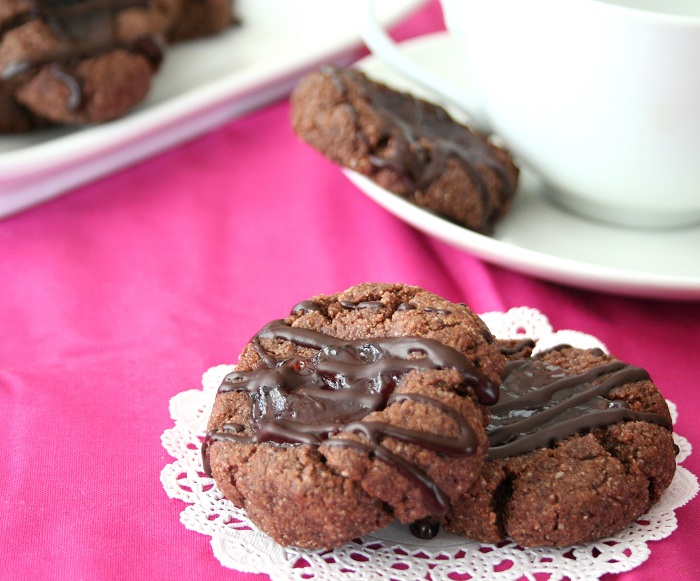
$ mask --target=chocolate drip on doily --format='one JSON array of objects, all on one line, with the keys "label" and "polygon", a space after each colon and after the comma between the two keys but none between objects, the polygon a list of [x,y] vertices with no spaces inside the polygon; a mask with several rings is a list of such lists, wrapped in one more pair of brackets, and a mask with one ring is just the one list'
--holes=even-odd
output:
[{"label": "chocolate drip on doily", "polygon": [[612,389],[630,383],[650,379],[646,371],[619,361],[613,361],[601,364],[581,373],[569,375],[561,368],[536,359],[511,361],[507,364],[500,392],[499,402],[491,407],[491,420],[487,433],[490,445],[489,458],[501,458],[525,453],[541,447],[548,447],[554,442],[573,435],[627,420],[647,421],[670,428],[667,418],[659,414],[638,412],[631,409],[625,401],[606,398]]},{"label": "chocolate drip on doily", "polygon": [[430,516],[413,522],[409,526],[409,530],[414,537],[425,540],[433,539],[440,532],[440,523],[432,518]]},{"label": "chocolate drip on doily", "polygon": [[[421,492],[424,504],[432,514],[442,514],[449,508],[449,500],[429,477],[412,464],[383,446],[382,441],[387,437],[419,445],[434,452],[454,456],[469,456],[475,452],[477,439],[464,418],[442,402],[426,395],[393,392],[404,373],[415,370],[454,368],[462,374],[464,385],[473,388],[479,400],[493,403],[498,388],[478,371],[464,355],[438,341],[426,338],[393,337],[351,340],[337,338],[314,330],[291,326],[279,319],[268,324],[251,340],[265,366],[251,371],[235,371],[227,375],[218,392],[244,392],[249,394],[251,403],[251,427],[230,423],[208,434],[202,449],[205,467],[208,472],[208,446],[215,441],[232,441],[242,443],[271,443],[279,445],[303,444],[337,446],[359,449],[392,466],[414,483]],[[431,406],[438,412],[452,418],[460,430],[457,436],[449,437],[399,427],[380,421],[362,420],[370,413],[404,401],[411,401]],[[261,340],[287,340],[298,346],[317,350],[313,356],[279,360],[262,347]],[[317,310],[311,302],[306,302],[294,308],[295,313]],[[373,308],[360,303],[344,308]],[[362,441],[352,438],[351,434],[362,435]]]}]

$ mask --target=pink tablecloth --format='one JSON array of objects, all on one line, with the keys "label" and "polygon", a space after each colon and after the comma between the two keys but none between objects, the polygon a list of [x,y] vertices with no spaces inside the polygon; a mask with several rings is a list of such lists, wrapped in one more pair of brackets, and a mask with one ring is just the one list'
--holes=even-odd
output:
[{"label": "pink tablecloth", "polygon": [[[215,559],[206,536],[189,531],[178,520],[184,503],[167,498],[159,480],[160,471],[171,459],[161,446],[160,434],[171,425],[167,401],[178,392],[200,386],[201,373],[212,365],[233,362],[245,341],[268,320],[285,315],[293,304],[314,294],[335,292],[360,281],[399,281],[419,285],[480,312],[527,305],[547,313],[555,329],[572,328],[596,335],[619,357],[647,368],[667,397],[679,405],[678,431],[693,443],[700,441],[697,349],[700,345],[700,304],[627,298],[554,285],[482,263],[465,253],[417,233],[372,203],[343,177],[336,167],[296,139],[289,126],[286,99],[226,125],[210,134],[0,223],[0,446],[3,469],[0,473],[0,579],[264,579],[226,569]],[[700,535],[700,500],[677,510],[679,529],[669,538],[650,544],[651,556],[641,567],[617,577],[622,581],[700,578],[700,565],[693,548]],[[439,9],[433,4],[398,29],[400,38],[442,27]],[[694,454],[684,465],[700,475],[700,455]]]}]

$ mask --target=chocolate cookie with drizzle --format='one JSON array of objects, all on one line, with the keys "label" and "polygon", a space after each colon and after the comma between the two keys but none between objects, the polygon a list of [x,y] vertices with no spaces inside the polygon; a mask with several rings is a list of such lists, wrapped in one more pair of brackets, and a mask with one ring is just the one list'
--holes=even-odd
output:
[{"label": "chocolate cookie with drizzle", "polygon": [[[482,322],[466,306],[453,304],[413,286],[366,284],[332,296],[320,295],[298,305],[287,319],[274,321],[262,328],[244,350],[236,370],[225,378],[217,395],[203,449],[204,466],[233,504],[244,507],[252,521],[281,544],[312,548],[336,546],[354,537],[374,531],[396,518],[405,523],[444,514],[478,475],[487,450],[484,406],[496,402],[498,376],[493,373],[504,365],[498,349]],[[484,351],[484,361],[474,360],[474,353]],[[467,338],[471,348],[456,349]],[[410,327],[412,334],[400,332]]]},{"label": "chocolate cookie with drizzle", "polygon": [[671,418],[665,401],[644,370],[617,360],[597,349],[583,350],[560,346],[531,358],[508,361],[498,403],[490,407],[492,416],[487,431],[490,444],[489,455],[478,481],[452,508],[443,521],[446,530],[483,542],[496,543],[509,537],[524,546],[563,546],[595,540],[617,532],[649,509],[669,485],[675,471],[675,446],[673,442]]},{"label": "chocolate cookie with drizzle", "polygon": [[143,99],[150,89],[151,78],[158,68],[163,56],[162,16],[153,8],[149,0],[32,0],[13,3],[15,11],[1,23],[0,64],[1,95],[5,102],[0,111],[9,106],[9,101],[14,100],[15,108],[24,110],[27,115],[53,123],[83,124],[108,120],[120,116]]},{"label": "chocolate cookie with drizzle", "polygon": [[403,197],[452,221],[482,233],[491,234],[496,223],[508,212],[517,186],[518,170],[507,151],[495,146],[482,135],[457,122],[441,107],[371,80],[360,71],[327,66],[302,79],[292,94],[292,122],[295,132],[305,141],[335,162],[367,176],[384,188]]},{"label": "chocolate cookie with drizzle", "polygon": [[51,124],[81,125],[111,120],[124,114],[145,98],[150,89],[152,78],[163,60],[166,43],[219,32],[234,23],[231,0],[3,0],[3,8],[0,12],[0,132],[20,132]]},{"label": "chocolate cookie with drizzle", "polygon": [[[147,0],[32,0],[28,2],[15,2],[16,10],[1,23],[0,59],[1,99],[0,113],[12,105],[30,125],[32,117],[50,123],[82,124],[108,120],[122,115],[143,99],[150,89],[151,78],[158,68],[163,56],[162,17]],[[0,119],[1,129],[13,130]],[[29,128],[20,126],[17,130]]]}]

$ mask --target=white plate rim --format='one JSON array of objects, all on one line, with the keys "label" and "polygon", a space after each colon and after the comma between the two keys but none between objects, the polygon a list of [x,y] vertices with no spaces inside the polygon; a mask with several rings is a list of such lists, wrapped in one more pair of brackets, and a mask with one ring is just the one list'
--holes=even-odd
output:
[{"label": "white plate rim", "polygon": [[[8,210],[0,206],[0,215],[23,209],[25,199],[32,205],[178,144],[287,94],[298,78],[308,70],[324,62],[352,58],[351,52],[362,47],[359,29],[354,22],[341,18],[329,18],[328,27],[335,32],[323,46],[311,39],[295,50],[282,50],[294,37],[276,38],[266,30],[257,33],[271,48],[264,59],[245,63],[220,78],[187,88],[161,102],[153,103],[147,99],[126,115],[114,121],[74,130],[58,128],[33,134],[0,136],[0,182],[0,205],[9,205]],[[360,19],[359,7],[351,0],[299,0],[293,12],[295,20],[285,23],[285,30],[299,30],[308,36],[312,26],[338,10],[342,13],[357,12]],[[385,0],[377,17],[387,26],[394,24],[422,5],[427,0]],[[216,36],[175,45],[168,52],[182,54],[192,45],[211,46],[218,50],[235,45],[241,29],[233,28]],[[246,10],[254,10],[257,18],[264,14],[275,19],[274,0],[236,0],[235,14],[242,16],[245,28]],[[163,80],[160,71],[154,78],[154,86]],[[138,153],[124,151],[132,146]]]},{"label": "white plate rim", "polygon": [[[552,282],[588,289],[646,298],[689,300],[700,300],[700,276],[649,273],[578,260],[538,251],[471,231],[417,206],[380,187],[366,177],[344,167],[341,172],[368,197],[395,216],[419,230],[490,263]],[[424,47],[436,42],[443,42],[450,36],[445,32],[438,32],[419,37],[402,43],[400,48],[416,55]],[[391,85],[391,80],[376,75],[378,63],[377,58],[371,55],[354,64],[359,68],[369,72],[373,78]],[[400,88],[411,91],[411,83],[404,79]],[[692,229],[700,234],[700,226]],[[626,229],[620,229],[623,236]]]}]

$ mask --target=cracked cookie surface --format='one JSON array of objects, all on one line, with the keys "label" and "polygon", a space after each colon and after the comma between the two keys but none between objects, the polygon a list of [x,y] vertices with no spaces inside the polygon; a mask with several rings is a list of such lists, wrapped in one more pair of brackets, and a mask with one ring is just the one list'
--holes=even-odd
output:
[{"label": "cracked cookie surface", "polygon": [[485,404],[493,402],[505,361],[485,324],[466,305],[452,303],[414,286],[366,283],[333,295],[319,295],[297,305],[286,319],[269,322],[243,349],[236,370],[224,380],[216,398],[203,451],[204,460],[220,489],[234,504],[245,509],[250,519],[280,544],[312,548],[330,548],[382,527],[396,518],[406,523],[444,513],[478,476],[487,450]]},{"label": "cracked cookie surface", "polygon": [[292,93],[292,124],[298,136],[334,162],[369,177],[379,185],[419,206],[430,210],[454,222],[481,233],[491,234],[495,224],[508,213],[517,185],[519,171],[506,150],[495,146],[482,135],[453,120],[443,108],[373,81],[357,70],[334,67],[325,67],[302,78]]},{"label": "cracked cookie surface", "polygon": [[[670,484],[675,471],[675,448],[671,431],[671,418],[665,401],[644,370],[623,363],[597,350],[583,350],[562,346],[529,358],[509,361],[499,403],[492,408],[493,420],[488,429],[491,450],[477,481],[453,506],[443,520],[444,529],[474,540],[495,544],[509,537],[523,546],[565,546],[599,539],[619,531],[650,508]],[[533,421],[539,413],[550,414],[556,407],[565,408],[560,415]],[[541,397],[533,396],[544,386],[558,387]]]}]

